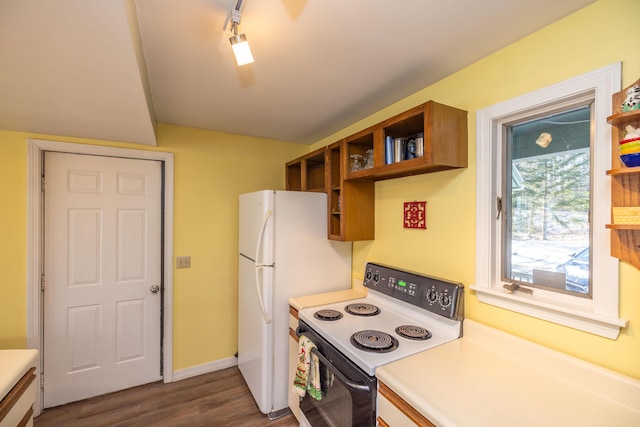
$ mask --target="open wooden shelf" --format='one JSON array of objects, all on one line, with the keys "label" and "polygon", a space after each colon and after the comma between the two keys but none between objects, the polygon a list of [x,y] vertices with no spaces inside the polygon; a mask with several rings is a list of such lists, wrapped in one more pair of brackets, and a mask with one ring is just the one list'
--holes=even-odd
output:
[{"label": "open wooden shelf", "polygon": [[[622,163],[619,156],[619,142],[625,138],[625,126],[630,125],[636,128],[640,127],[640,110],[622,112],[621,107],[626,95],[626,88],[612,96],[613,114],[607,118],[607,122],[612,125],[612,142],[611,147],[612,169],[606,172],[611,178],[611,207],[625,207],[640,206],[640,167],[625,167]],[[611,230],[611,255],[640,269],[640,225],[630,224],[609,224],[605,226]],[[639,80],[628,87],[640,84]]]},{"label": "open wooden shelf", "polygon": [[[640,110],[635,110],[633,111],[621,112],[613,114],[607,118],[607,123],[614,126],[625,126],[632,123],[637,121],[640,114]],[[625,99],[623,95],[621,99]]]},{"label": "open wooden shelf", "polygon": [[[375,181],[467,167],[468,151],[467,111],[429,101],[347,137],[328,146],[286,163],[286,188],[292,190],[310,191],[323,189],[328,195],[328,237],[334,240],[353,241],[374,239],[375,219]],[[415,139],[421,137],[423,142],[417,157],[391,162],[387,161],[385,141],[389,138],[403,140]],[[353,156],[359,155],[364,157],[373,149],[373,166],[352,172],[350,166]]]},{"label": "open wooden shelf", "polygon": [[606,228],[610,229],[621,230],[640,230],[640,224],[605,224]]},{"label": "open wooden shelf", "polygon": [[640,174],[640,167],[627,167],[623,168],[610,170],[606,171],[607,175],[614,175],[635,174]]},{"label": "open wooden shelf", "polygon": [[325,168],[327,152],[325,147],[294,160],[286,163],[285,167],[286,183],[286,190],[295,191],[326,192],[327,186]]},{"label": "open wooden shelf", "polygon": [[[348,171],[345,180],[381,180],[467,167],[468,163],[468,150],[467,111],[430,101],[386,120],[346,139],[349,154],[362,154],[368,149],[374,149],[374,167],[354,172]],[[405,140],[422,137],[422,148],[418,157],[391,162],[387,161],[387,138]]]}]

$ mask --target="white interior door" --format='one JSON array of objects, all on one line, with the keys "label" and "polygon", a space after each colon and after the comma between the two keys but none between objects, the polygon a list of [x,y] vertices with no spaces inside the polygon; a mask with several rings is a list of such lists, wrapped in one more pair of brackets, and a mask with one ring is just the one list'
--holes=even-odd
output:
[{"label": "white interior door", "polygon": [[161,376],[160,360],[161,288],[161,213],[162,175],[160,162],[154,161],[47,152],[45,156],[44,269],[45,279],[44,302],[44,407],[50,407],[158,380]]}]

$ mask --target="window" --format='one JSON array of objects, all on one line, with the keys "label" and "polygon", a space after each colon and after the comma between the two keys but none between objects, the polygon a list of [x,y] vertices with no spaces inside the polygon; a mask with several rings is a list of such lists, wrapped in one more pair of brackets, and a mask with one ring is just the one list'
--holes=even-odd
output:
[{"label": "window", "polygon": [[590,273],[590,226],[589,222],[591,161],[590,151],[591,141],[591,95],[583,100],[558,111],[547,112],[548,108],[531,111],[525,119],[503,125],[504,144],[503,157],[505,176],[511,179],[504,179],[498,219],[502,219],[502,281],[591,298]]},{"label": "window", "polygon": [[476,283],[472,286],[481,302],[486,303],[614,339],[618,336],[620,328],[626,326],[626,321],[618,318],[618,261],[610,256],[610,234],[604,225],[610,221],[610,178],[606,176],[611,156],[611,130],[605,119],[611,112],[611,95],[620,88],[620,63],[613,65],[481,110],[477,112],[477,155]]}]

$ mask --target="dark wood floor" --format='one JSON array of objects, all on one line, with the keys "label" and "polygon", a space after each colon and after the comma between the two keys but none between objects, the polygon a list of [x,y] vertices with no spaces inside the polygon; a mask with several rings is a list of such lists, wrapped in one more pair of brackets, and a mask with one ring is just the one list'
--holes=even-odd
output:
[{"label": "dark wood floor", "polygon": [[131,426],[199,426],[286,427],[299,426],[292,414],[273,421],[260,412],[238,369],[235,367],[168,384],[157,382],[45,410],[39,417],[35,418],[35,427],[45,427],[62,426],[68,427]]}]

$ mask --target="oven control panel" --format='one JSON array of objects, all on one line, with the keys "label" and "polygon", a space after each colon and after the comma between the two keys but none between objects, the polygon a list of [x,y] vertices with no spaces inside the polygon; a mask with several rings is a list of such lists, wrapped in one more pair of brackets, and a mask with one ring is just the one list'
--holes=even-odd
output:
[{"label": "oven control panel", "polygon": [[463,320],[463,294],[464,288],[462,284],[434,277],[401,270],[375,263],[368,263],[365,271],[364,286],[419,307],[436,314],[455,320]]}]

